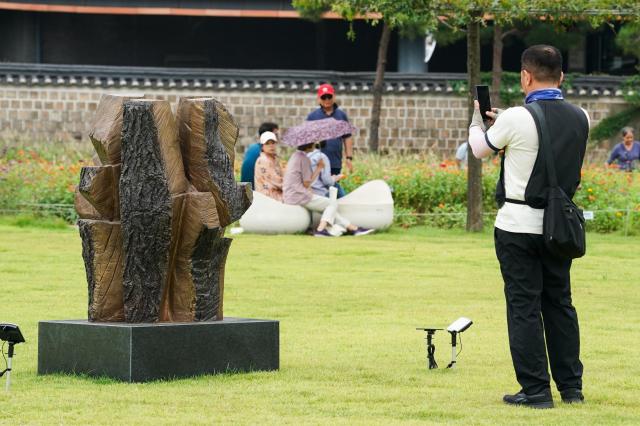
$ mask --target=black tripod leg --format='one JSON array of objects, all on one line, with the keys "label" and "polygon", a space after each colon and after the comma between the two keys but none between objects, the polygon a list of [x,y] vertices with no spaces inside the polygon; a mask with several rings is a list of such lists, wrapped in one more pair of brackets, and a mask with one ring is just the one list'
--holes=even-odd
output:
[{"label": "black tripod leg", "polygon": [[438,368],[438,366],[435,359],[435,345],[433,345],[432,340],[432,333],[428,333],[427,338],[427,346],[428,364],[428,368],[430,369],[434,369]]}]

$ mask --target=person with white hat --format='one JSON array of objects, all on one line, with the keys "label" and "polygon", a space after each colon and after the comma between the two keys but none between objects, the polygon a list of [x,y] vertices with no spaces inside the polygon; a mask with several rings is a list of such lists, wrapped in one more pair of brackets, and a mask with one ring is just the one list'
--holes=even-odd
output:
[{"label": "person with white hat", "polygon": [[254,173],[255,167],[255,163],[260,155],[262,146],[259,142],[259,137],[265,132],[269,131],[278,135],[279,127],[277,123],[269,122],[264,122],[259,126],[258,133],[258,142],[249,145],[245,150],[241,167],[241,172],[240,181],[250,183],[253,190],[255,187]]},{"label": "person with white hat", "polygon": [[256,162],[254,171],[255,191],[259,192],[269,197],[281,202],[283,201],[283,174],[277,153],[277,146],[278,140],[275,133],[268,131],[261,134],[260,138],[261,152],[259,157]]}]

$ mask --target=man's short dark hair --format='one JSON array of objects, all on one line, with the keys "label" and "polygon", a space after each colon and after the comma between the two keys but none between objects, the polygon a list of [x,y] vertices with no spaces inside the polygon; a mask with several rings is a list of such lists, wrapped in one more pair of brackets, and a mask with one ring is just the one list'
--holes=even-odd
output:
[{"label": "man's short dark hair", "polygon": [[260,125],[258,132],[258,136],[262,135],[265,132],[269,131],[273,132],[275,130],[279,128],[278,124],[270,122],[265,122]]},{"label": "man's short dark hair", "polygon": [[562,53],[556,48],[549,45],[535,45],[528,48],[522,53],[521,60],[521,67],[532,74],[535,80],[542,82],[556,82],[561,79],[562,67]]}]

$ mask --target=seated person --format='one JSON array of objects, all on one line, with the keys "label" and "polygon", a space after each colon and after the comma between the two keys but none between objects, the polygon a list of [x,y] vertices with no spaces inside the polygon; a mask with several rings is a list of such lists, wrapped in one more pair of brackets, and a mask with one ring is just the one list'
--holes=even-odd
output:
[{"label": "seated person", "polygon": [[311,162],[312,171],[315,171],[320,160],[324,163],[324,167],[316,180],[312,183],[311,188],[313,193],[320,196],[327,197],[329,196],[329,188],[345,177],[345,174],[331,175],[331,167],[329,158],[321,150],[326,143],[325,140],[319,144],[315,146],[315,149],[307,154],[307,155]]},{"label": "seated person", "polygon": [[371,233],[374,229],[361,228],[352,224],[337,212],[337,204],[328,198],[314,194],[310,188],[313,181],[317,178],[324,168],[324,163],[322,159],[318,160],[316,172],[312,172],[310,159],[306,155],[314,149],[315,144],[311,143],[299,146],[289,160],[285,172],[283,186],[284,202],[287,204],[300,205],[311,211],[323,213],[320,222],[313,236],[324,237],[333,236],[327,231],[327,226],[336,224],[346,229],[348,234],[357,236]]},{"label": "seated person", "polygon": [[[244,154],[243,162],[241,168],[241,176],[240,181],[250,183],[253,189],[255,189],[254,174],[255,164],[261,152],[261,144],[258,142],[248,146]],[[275,123],[265,122],[260,125],[258,132],[259,138],[264,132],[269,131],[277,134],[279,129],[278,125]]]},{"label": "seated person", "polygon": [[621,130],[622,138],[622,142],[617,144],[612,151],[609,158],[605,164],[607,166],[611,165],[616,160],[619,170],[630,172],[634,170],[636,161],[640,160],[640,142],[634,140],[634,129],[630,127],[625,127]]},{"label": "seated person", "polygon": [[277,154],[277,137],[275,133],[267,131],[260,135],[261,153],[255,164],[254,176],[255,184],[255,191],[259,192],[282,203],[283,195],[282,189],[283,179],[283,175]]}]

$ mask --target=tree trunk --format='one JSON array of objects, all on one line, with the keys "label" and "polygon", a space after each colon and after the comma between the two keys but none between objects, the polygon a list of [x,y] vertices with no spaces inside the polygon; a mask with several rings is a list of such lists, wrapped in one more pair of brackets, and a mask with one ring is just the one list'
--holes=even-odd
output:
[{"label": "tree trunk", "polygon": [[494,23],[493,44],[493,55],[492,74],[491,99],[492,107],[501,107],[500,93],[500,89],[502,74],[503,34],[503,30],[501,26]]},{"label": "tree trunk", "polygon": [[[483,226],[482,205],[482,162],[474,157],[469,149],[468,160],[467,205],[467,219],[466,230],[475,232],[481,231]],[[469,123],[473,112],[473,105],[475,86],[479,84],[480,80],[480,31],[479,22],[475,19],[468,24],[467,33],[467,61],[469,90],[468,97],[468,105]]]},{"label": "tree trunk", "polygon": [[381,106],[382,100],[384,76],[387,59],[387,52],[391,33],[391,29],[385,21],[384,23],[381,38],[380,37],[376,69],[376,75],[373,87],[373,102],[371,112],[369,143],[369,148],[371,152],[377,152],[379,144],[379,133]]}]

